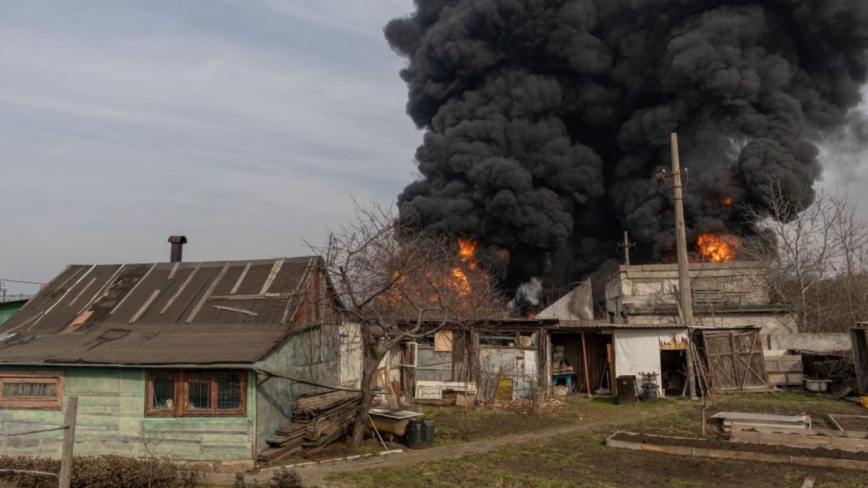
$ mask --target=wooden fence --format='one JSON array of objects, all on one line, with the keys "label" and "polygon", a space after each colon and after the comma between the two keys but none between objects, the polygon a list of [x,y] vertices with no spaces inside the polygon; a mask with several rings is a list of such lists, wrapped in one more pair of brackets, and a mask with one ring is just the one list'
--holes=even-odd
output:
[{"label": "wooden fence", "polygon": [[29,435],[60,430],[64,431],[60,472],[59,474],[55,473],[31,470],[7,469],[0,469],[1,473],[17,473],[55,477],[58,478],[59,488],[70,488],[75,431],[78,397],[70,397],[67,403],[67,407],[63,426],[58,427],[33,431],[5,434],[0,435],[5,437]]}]

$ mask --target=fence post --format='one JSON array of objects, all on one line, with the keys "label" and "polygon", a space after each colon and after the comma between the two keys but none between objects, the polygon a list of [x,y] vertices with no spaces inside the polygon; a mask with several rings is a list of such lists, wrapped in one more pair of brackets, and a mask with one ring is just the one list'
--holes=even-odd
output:
[{"label": "fence post", "polygon": [[64,433],[62,451],[62,457],[59,478],[59,488],[70,488],[71,478],[71,473],[75,435],[75,429],[78,399],[76,396],[68,397],[67,408],[64,423],[65,428]]}]

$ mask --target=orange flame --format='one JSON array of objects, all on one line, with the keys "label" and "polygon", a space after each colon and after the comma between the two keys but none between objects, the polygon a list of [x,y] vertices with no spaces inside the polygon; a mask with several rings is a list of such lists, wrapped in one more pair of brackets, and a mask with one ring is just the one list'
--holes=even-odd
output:
[{"label": "orange flame", "polygon": [[733,198],[730,196],[725,196],[721,201],[721,203],[725,206],[731,206],[733,203]]},{"label": "orange flame", "polygon": [[532,311],[528,313],[527,314],[526,318],[532,320],[536,318],[536,313]]},{"label": "orange flame", "polygon": [[730,262],[736,259],[738,254],[737,249],[741,247],[741,242],[735,235],[728,234],[704,233],[698,237],[696,243],[700,254],[704,257],[705,261],[717,263],[724,262]]},{"label": "orange flame", "polygon": [[[468,270],[472,272],[476,270],[476,251],[478,247],[478,241],[468,238],[459,238],[457,242],[459,249],[458,255],[461,261],[467,265]],[[460,268],[453,268],[452,275],[454,279],[451,286],[462,295],[469,295],[471,291],[470,283],[464,271]]]},{"label": "orange flame", "polygon": [[459,249],[458,255],[461,265],[453,268],[447,272],[438,272],[434,270],[423,272],[428,282],[432,282],[438,291],[431,290],[429,285],[410,283],[405,276],[398,277],[396,281],[397,287],[379,296],[378,300],[393,306],[406,302],[405,294],[410,296],[413,300],[418,302],[437,303],[439,299],[438,293],[450,291],[464,297],[469,296],[472,290],[471,282],[468,275],[477,270],[475,255],[478,245],[477,241],[466,238],[460,238],[457,242]]},{"label": "orange flame", "polygon": [[468,263],[469,268],[472,270],[476,268],[475,255],[478,246],[478,242],[472,239],[466,238],[459,238],[457,243],[459,247],[459,257],[462,262]]},{"label": "orange flame", "polygon": [[462,295],[469,295],[471,291],[471,286],[469,281],[466,275],[462,270],[458,268],[454,268],[452,271],[452,278],[453,278],[449,284],[450,286]]}]

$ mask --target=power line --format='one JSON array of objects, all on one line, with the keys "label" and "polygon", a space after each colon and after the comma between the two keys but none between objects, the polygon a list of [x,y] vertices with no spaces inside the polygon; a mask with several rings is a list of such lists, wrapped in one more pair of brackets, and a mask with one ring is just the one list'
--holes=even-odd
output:
[{"label": "power line", "polygon": [[0,282],[14,283],[23,284],[28,284],[44,286],[46,283],[33,282],[29,281],[16,280],[6,279],[0,278]]}]

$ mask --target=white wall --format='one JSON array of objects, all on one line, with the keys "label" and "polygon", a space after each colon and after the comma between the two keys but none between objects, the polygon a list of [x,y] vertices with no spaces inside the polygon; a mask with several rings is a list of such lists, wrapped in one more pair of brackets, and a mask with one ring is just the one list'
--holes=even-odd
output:
[{"label": "white wall", "polygon": [[360,329],[359,324],[353,323],[344,323],[340,328],[340,382],[341,386],[352,388],[357,388],[360,386],[362,366],[362,355]]},{"label": "white wall", "polygon": [[765,349],[770,350],[803,350],[819,352],[835,352],[848,350],[852,349],[850,337],[849,333],[829,333],[821,334],[799,333],[797,334],[771,334],[763,338],[763,344]]},{"label": "white wall", "polygon": [[657,373],[658,395],[662,396],[662,371],[659,339],[662,333],[668,336],[668,331],[663,331],[656,329],[650,330],[615,330],[613,338],[614,348],[615,372],[616,376],[626,376],[631,375],[636,376],[637,394],[641,391],[642,378],[639,373],[646,372],[652,372]]}]

